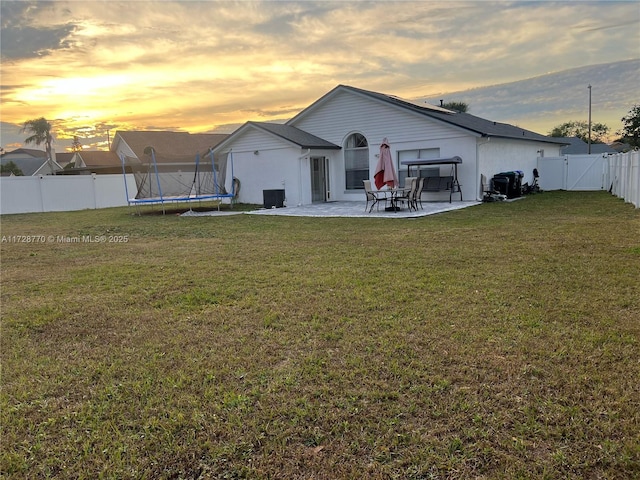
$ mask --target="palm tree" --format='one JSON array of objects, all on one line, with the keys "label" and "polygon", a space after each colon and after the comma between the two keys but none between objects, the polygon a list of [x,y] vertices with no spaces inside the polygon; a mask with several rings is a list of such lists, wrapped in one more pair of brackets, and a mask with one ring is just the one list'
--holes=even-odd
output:
[{"label": "palm tree", "polygon": [[52,160],[52,149],[53,137],[51,133],[51,124],[43,117],[33,120],[29,120],[24,123],[22,131],[32,135],[25,139],[25,144],[34,144],[39,146],[44,142],[48,160]]}]

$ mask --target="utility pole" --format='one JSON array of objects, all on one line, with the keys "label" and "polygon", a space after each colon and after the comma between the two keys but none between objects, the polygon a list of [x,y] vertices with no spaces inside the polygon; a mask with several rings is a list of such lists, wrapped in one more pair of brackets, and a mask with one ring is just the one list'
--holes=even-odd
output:
[{"label": "utility pole", "polygon": [[591,154],[591,134],[592,120],[591,116],[592,110],[592,88],[591,84],[588,85],[589,93],[589,101],[588,122],[588,154]]}]

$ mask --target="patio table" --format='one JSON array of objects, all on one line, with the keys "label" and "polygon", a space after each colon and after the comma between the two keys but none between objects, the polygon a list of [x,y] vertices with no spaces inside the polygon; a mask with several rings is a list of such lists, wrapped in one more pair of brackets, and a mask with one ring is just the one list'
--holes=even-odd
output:
[{"label": "patio table", "polygon": [[388,194],[391,192],[388,190],[369,190],[368,193],[373,196],[374,200],[369,208],[369,214],[373,209],[379,202],[384,201],[386,206],[387,199],[391,198]]},{"label": "patio table", "polygon": [[[400,211],[401,209],[398,205],[398,199],[403,196],[407,192],[411,190],[407,188],[392,188],[394,189],[381,190],[373,192],[376,197],[376,201],[384,200],[386,206],[386,201],[389,200],[392,206],[385,208],[385,211]],[[381,193],[380,197],[376,196]]]}]

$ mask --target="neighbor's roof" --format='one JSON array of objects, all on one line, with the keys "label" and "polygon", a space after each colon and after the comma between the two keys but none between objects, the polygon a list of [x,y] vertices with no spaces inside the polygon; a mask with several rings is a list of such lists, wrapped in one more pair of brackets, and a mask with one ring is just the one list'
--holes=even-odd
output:
[{"label": "neighbor's roof", "polygon": [[63,166],[69,163],[72,159],[75,152],[59,152],[61,153],[56,152],[56,162],[62,166]]},{"label": "neighbor's roof", "polygon": [[[512,125],[488,120],[466,113],[455,112],[427,104],[423,105],[394,96],[361,89],[345,85],[339,85],[313,104],[315,105],[339,90],[346,90],[378,100],[454,126],[484,137],[495,137],[536,141],[558,144],[566,144],[566,140],[543,135]],[[292,119],[288,123],[294,122],[299,116],[304,115],[304,111]]]},{"label": "neighbor's roof", "polygon": [[76,154],[80,156],[86,167],[121,167],[122,165],[121,161],[115,152],[107,151],[83,151]]},{"label": "neighbor's roof", "polygon": [[145,148],[150,146],[154,148],[156,152],[162,155],[189,155],[204,154],[208,152],[209,148],[213,148],[230,135],[228,134],[191,134],[187,132],[155,131],[117,131],[116,136],[120,136],[123,141],[132,149],[138,158],[143,158]]},{"label": "neighbor's roof", "polygon": [[321,138],[290,125],[282,124],[249,121],[247,124],[266,131],[272,134],[282,138],[303,148],[312,149],[340,149],[341,147]]},{"label": "neighbor's roof", "polygon": [[[20,148],[10,152],[6,152],[0,156],[2,165],[12,162],[22,171],[25,176],[32,176],[42,168],[47,162],[46,152],[41,150]],[[57,164],[52,164],[53,169],[56,169]]]},{"label": "neighbor's roof", "polygon": [[46,158],[28,158],[24,157],[20,158],[9,158],[3,157],[1,163],[4,165],[12,161],[22,172],[26,176],[33,176],[46,162]]},{"label": "neighbor's roof", "polygon": [[46,159],[46,151],[35,149],[23,148],[19,148],[12,151],[3,153],[2,158],[9,156],[22,156],[26,155],[30,157],[37,158],[41,158]]},{"label": "neighbor's roof", "polygon": [[[569,145],[561,148],[561,155],[576,154],[589,154],[588,143],[577,137],[562,137]],[[606,144],[600,143],[591,143],[591,153],[593,154],[614,153],[618,153],[615,149]]]}]

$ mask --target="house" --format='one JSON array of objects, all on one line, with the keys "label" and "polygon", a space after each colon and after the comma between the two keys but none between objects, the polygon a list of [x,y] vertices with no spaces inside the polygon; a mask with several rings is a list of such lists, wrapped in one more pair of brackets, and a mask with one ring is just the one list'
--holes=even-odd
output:
[{"label": "house", "polygon": [[155,151],[164,156],[194,156],[198,153],[202,154],[214,147],[229,136],[228,134],[191,134],[187,132],[157,131],[117,131],[110,148],[120,159],[123,155],[140,160],[145,159],[145,149],[152,146]]},{"label": "house", "polygon": [[109,151],[82,151],[74,153],[72,158],[67,167],[65,167],[64,174],[122,174],[123,172],[121,160],[115,152]]},{"label": "house", "polygon": [[55,152],[54,157],[55,161],[64,169],[72,160],[73,157],[75,153],[73,152],[67,152],[59,153]]},{"label": "house", "polygon": [[615,141],[610,144],[610,147],[617,153],[621,153],[628,152],[634,150],[634,147],[627,143],[625,143],[621,141]]},{"label": "house", "polygon": [[2,165],[12,162],[23,172],[24,176],[51,175],[63,168],[55,161],[48,159],[45,151],[35,149],[19,148],[10,152],[3,153],[0,158],[0,161]]},{"label": "house", "polygon": [[[565,137],[564,140],[569,144],[561,148],[560,155],[587,155],[589,152],[589,144],[578,137]],[[614,154],[618,152],[615,149],[608,145],[603,143],[591,143],[591,154]]]},{"label": "house", "polygon": [[[261,204],[269,190],[283,190],[289,205],[331,201],[364,201],[363,180],[372,179],[382,141],[387,137],[401,184],[408,173],[407,162],[418,159],[433,160],[460,157],[463,162],[457,166],[463,201],[482,199],[481,174],[489,178],[498,172],[520,170],[526,174],[522,182],[532,182],[539,154],[543,150],[548,155],[558,155],[566,140],[549,137],[514,126],[488,120],[465,113],[454,112],[440,107],[410,101],[394,96],[343,85],[339,85],[283,124],[249,121],[213,148],[216,155],[226,155],[233,160],[234,175],[242,185],[238,200],[245,203]],[[454,165],[444,163],[412,170],[412,175],[445,177],[453,175]],[[423,200],[449,200],[449,192],[431,191],[423,193]]]}]

